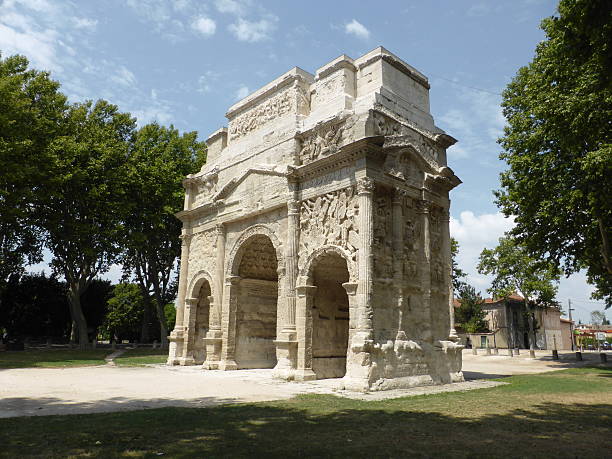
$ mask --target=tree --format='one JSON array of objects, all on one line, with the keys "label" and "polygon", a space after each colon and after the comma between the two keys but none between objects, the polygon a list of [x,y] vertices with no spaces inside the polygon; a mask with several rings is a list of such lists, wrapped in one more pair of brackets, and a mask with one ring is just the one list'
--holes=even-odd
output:
[{"label": "tree", "polygon": [[168,332],[163,306],[174,300],[176,293],[176,283],[173,278],[181,245],[180,238],[182,223],[173,215],[184,208],[184,191],[181,183],[187,175],[198,171],[205,159],[205,143],[197,141],[197,132],[192,132],[181,134],[172,126],[167,128],[154,123],[142,127],[136,134],[131,144],[128,174],[130,200],[132,210],[128,214],[125,224],[125,249],[122,256],[122,261],[125,273],[133,276],[136,282],[141,288],[145,302],[152,304],[160,324],[162,346],[166,348]]},{"label": "tree", "polygon": [[461,288],[459,297],[460,307],[455,309],[455,323],[463,328],[466,332],[471,333],[488,332],[488,325],[486,319],[486,313],[482,307],[484,301],[480,295],[472,286],[466,284]]},{"label": "tree", "polygon": [[466,274],[458,265],[456,260],[458,256],[459,252],[459,243],[455,238],[451,238],[451,249],[452,271],[452,278],[453,288],[455,295],[459,295],[463,288],[467,286],[466,282],[463,280],[466,276]]},{"label": "tree", "polygon": [[601,311],[592,311],[590,315],[592,324],[597,326],[602,325],[604,325],[606,321],[606,316],[604,315],[606,314]]},{"label": "tree", "polygon": [[503,112],[507,120],[504,135],[499,141],[504,150],[499,157],[508,163],[509,169],[501,174],[501,190],[496,192],[497,202],[506,216],[515,215],[516,226],[512,232],[536,259],[545,258],[563,269],[567,275],[586,267],[589,282],[597,287],[595,298],[605,298],[607,308],[612,305],[612,133],[610,126],[612,115],[612,2],[605,0],[561,0],[558,7],[559,16],[546,19],[540,24],[548,38],[538,45],[533,62],[520,69],[503,94]]},{"label": "tree", "polygon": [[515,239],[507,235],[499,239],[498,246],[494,249],[485,249],[481,252],[477,268],[480,273],[494,276],[491,287],[487,290],[495,297],[504,298],[515,292],[519,293],[524,299],[525,310],[528,315],[530,348],[532,352],[535,347],[535,326],[533,314],[535,306],[549,307],[558,305],[555,299],[560,272],[554,263],[543,260],[536,260],[531,258],[526,248]]},{"label": "tree", "polygon": [[128,208],[126,202],[131,198],[126,194],[125,181],[128,143],[133,133],[135,122],[128,114],[119,112],[116,106],[101,100],[94,104],[90,102],[72,105],[65,115],[63,135],[52,142],[49,147],[52,164],[52,178],[45,192],[46,196],[37,208],[37,221],[46,234],[45,243],[53,255],[51,264],[55,272],[66,278],[68,299],[73,325],[73,336],[77,334],[80,347],[86,347],[88,343],[88,327],[81,305],[81,297],[97,275],[106,272],[112,264],[118,261],[123,225]]},{"label": "tree", "polygon": [[113,289],[111,298],[107,301],[107,313],[101,329],[112,339],[115,335],[120,339],[126,338],[130,339],[134,339],[138,336],[140,324],[144,313],[144,299],[140,288],[138,285],[130,283],[119,283]]},{"label": "tree", "polygon": [[25,263],[34,263],[41,260],[41,235],[32,222],[34,215],[33,204],[39,194],[45,192],[48,172],[47,146],[57,137],[66,105],[66,97],[59,92],[59,83],[50,79],[49,73],[28,69],[29,62],[25,57],[16,55],[3,59],[0,52],[0,290],[11,275],[21,275]]}]

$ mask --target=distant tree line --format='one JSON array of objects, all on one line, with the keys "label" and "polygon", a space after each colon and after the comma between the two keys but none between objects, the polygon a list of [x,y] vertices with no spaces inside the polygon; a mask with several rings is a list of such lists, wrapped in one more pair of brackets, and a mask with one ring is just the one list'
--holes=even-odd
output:
[{"label": "distant tree line", "polygon": [[[181,133],[171,125],[167,127],[154,123],[137,128],[135,118],[105,100],[69,103],[58,82],[51,79],[49,73],[31,69],[26,58],[18,55],[4,58],[0,52],[0,302],[0,328],[10,335],[40,334],[43,329],[51,336],[63,336],[85,348],[103,324],[128,332],[117,324],[118,310],[130,317],[130,324],[157,322],[159,333],[141,325],[138,338],[148,342],[155,334],[166,344],[168,331],[165,307],[176,295],[181,222],[173,216],[183,207],[182,180],[187,174],[197,172],[205,161],[207,149],[194,132]],[[123,290],[110,292],[111,287],[96,279],[114,264],[122,264],[124,281],[133,283],[140,293],[139,314],[111,301],[109,297],[125,296]],[[25,275],[25,266],[42,261],[44,248],[51,253],[51,277]],[[111,312],[112,319],[98,316]],[[70,325],[64,324],[67,311]],[[33,307],[23,309],[26,301]]]}]

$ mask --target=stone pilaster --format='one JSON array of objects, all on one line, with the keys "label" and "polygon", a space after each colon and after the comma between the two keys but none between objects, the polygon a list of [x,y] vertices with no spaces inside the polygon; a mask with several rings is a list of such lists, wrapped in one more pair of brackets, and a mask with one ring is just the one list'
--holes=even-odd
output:
[{"label": "stone pilaster", "polygon": [[443,255],[444,265],[443,267],[445,275],[444,280],[448,288],[449,324],[449,339],[452,341],[458,341],[458,336],[455,329],[454,318],[453,292],[452,277],[452,262],[450,230],[450,215],[447,210],[443,210],[440,221],[441,241],[442,246],[441,250]]},{"label": "stone pilaster", "polygon": [[205,338],[206,346],[206,360],[203,364],[203,368],[208,369],[218,369],[221,356],[222,337],[223,335],[221,323],[222,315],[224,281],[223,283],[225,255],[226,235],[226,230],[224,224],[220,224],[215,227],[216,234],[215,247],[216,253],[215,266],[215,270],[213,282],[214,295],[209,297],[210,303],[210,310],[209,329]]},{"label": "stone pilaster", "polygon": [[395,188],[392,200],[392,221],[393,253],[393,266],[394,280],[397,290],[396,304],[397,306],[397,332],[396,339],[402,340],[406,339],[403,320],[404,308],[404,281],[403,277],[404,239],[404,223],[403,206],[406,193],[403,189]]},{"label": "stone pilaster", "polygon": [[193,351],[194,345],[195,325],[197,314],[197,309],[199,301],[199,298],[185,298],[184,325],[184,334],[182,354],[180,364],[183,365],[194,365]]},{"label": "stone pilaster", "polygon": [[419,216],[421,230],[420,234],[419,253],[419,265],[421,297],[422,331],[422,340],[431,342],[433,338],[431,326],[431,265],[430,234],[429,219],[431,207],[431,202],[425,200],[417,201],[417,212]]},{"label": "stone pilaster", "polygon": [[372,330],[372,284],[373,262],[372,246],[373,244],[373,195],[375,187],[374,181],[368,177],[364,177],[358,180],[357,186],[357,190],[359,198],[359,227],[361,243],[358,256],[359,264],[358,270],[359,274],[359,285],[358,292],[360,303],[360,312],[359,316],[358,329],[370,335]]},{"label": "stone pilaster", "polygon": [[185,331],[184,320],[185,301],[187,286],[189,253],[192,233],[190,228],[185,227],[182,231],[181,238],[181,251],[180,268],[178,292],[175,328],[170,334],[169,339],[170,343],[167,364],[172,365],[180,364],[184,352],[183,348],[187,346],[184,342],[184,329]]},{"label": "stone pilaster", "polygon": [[296,318],[298,346],[297,349],[297,367],[294,374],[294,379],[302,381],[316,379],[316,375],[312,369],[312,342],[313,324],[312,311],[314,299],[317,287],[308,285],[296,286]]},{"label": "stone pilaster", "polygon": [[238,368],[235,359],[236,337],[236,321],[237,305],[241,278],[238,276],[227,276],[223,295],[222,322],[223,344],[221,355],[221,360],[219,363],[218,368],[222,370],[234,370]]}]

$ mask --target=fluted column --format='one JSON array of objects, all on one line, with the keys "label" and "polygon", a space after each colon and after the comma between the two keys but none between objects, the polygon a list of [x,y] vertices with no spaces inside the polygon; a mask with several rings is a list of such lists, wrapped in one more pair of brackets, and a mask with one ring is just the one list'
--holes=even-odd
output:
[{"label": "fluted column", "polygon": [[187,346],[184,342],[184,313],[188,274],[188,262],[190,246],[192,235],[190,228],[183,228],[181,236],[181,253],[179,278],[178,295],[176,306],[176,315],[175,328],[170,334],[169,356],[166,364],[173,365],[180,364],[183,354],[183,348]]},{"label": "fluted column", "polygon": [[422,313],[422,337],[424,341],[432,341],[431,316],[431,264],[430,241],[429,215],[431,207],[431,202],[425,200],[417,201],[417,212],[419,215],[421,229],[420,236],[419,264],[420,274]]},{"label": "fluted column", "polygon": [[312,311],[314,298],[317,288],[317,286],[303,285],[301,286],[296,286],[296,303],[297,309],[296,313],[297,335],[298,342],[297,355],[297,367],[295,373],[295,380],[312,380],[316,379],[316,375],[312,369],[312,342],[313,326]]},{"label": "fluted column", "polygon": [[222,315],[222,322],[223,344],[221,355],[221,360],[219,363],[219,369],[224,370],[233,370],[238,368],[235,360],[236,336],[236,317],[240,278],[239,276],[227,276],[224,287]]},{"label": "fluted column", "polygon": [[225,255],[226,235],[226,230],[224,224],[218,224],[215,228],[216,235],[215,246],[216,253],[215,266],[214,293],[215,299],[214,306],[211,310],[210,330],[219,331],[221,330],[221,311],[223,299],[223,284]]},{"label": "fluted column", "polygon": [[395,188],[392,200],[392,214],[393,260],[394,283],[397,289],[396,297],[398,328],[396,339],[406,339],[403,321],[404,288],[403,287],[404,281],[403,276],[404,240],[404,228],[403,201],[406,193],[403,189]]},{"label": "fluted column", "polygon": [[458,336],[455,329],[454,318],[454,309],[453,300],[454,296],[453,292],[452,275],[452,260],[451,245],[450,230],[449,226],[450,222],[450,215],[448,210],[443,210],[441,216],[440,222],[441,240],[442,245],[441,250],[444,262],[443,263],[443,267],[445,275],[444,280],[448,288],[449,324],[449,338],[452,342],[458,340]]},{"label": "fluted column", "polygon": [[374,181],[368,177],[363,177],[357,181],[357,191],[359,198],[359,215],[360,223],[359,227],[361,242],[359,254],[359,286],[358,291],[361,301],[361,312],[358,324],[358,330],[371,332],[372,328],[372,283],[373,261],[372,249],[373,239],[373,194],[375,186]]},{"label": "fluted column", "polygon": [[283,331],[288,334],[294,334],[296,327],[296,296],[295,289],[298,272],[299,229],[300,225],[299,201],[293,199],[287,202],[288,208],[287,245],[285,257],[286,275],[286,313]]}]

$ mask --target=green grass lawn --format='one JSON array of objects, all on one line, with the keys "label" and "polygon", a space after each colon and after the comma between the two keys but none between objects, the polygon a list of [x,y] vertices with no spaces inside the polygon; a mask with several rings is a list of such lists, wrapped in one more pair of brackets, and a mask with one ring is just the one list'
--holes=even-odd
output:
[{"label": "green grass lawn", "polygon": [[120,366],[137,366],[149,364],[163,364],[167,361],[168,355],[168,350],[144,348],[139,348],[126,351],[127,352],[114,359],[115,363]]},{"label": "green grass lawn", "polygon": [[612,369],[593,367],[505,378],[510,384],[488,389],[413,397],[375,402],[365,402],[324,395],[301,396],[287,401],[222,406],[211,408],[168,408],[118,413],[0,419],[0,457],[159,457],[225,457],[581,457],[606,457],[612,449]]},{"label": "green grass lawn", "polygon": [[104,357],[112,351],[101,349],[80,350],[72,349],[45,349],[43,350],[10,351],[0,352],[0,369],[5,368],[55,367],[87,366],[90,365],[105,365]]}]

